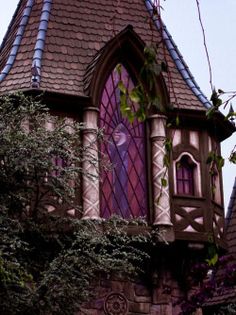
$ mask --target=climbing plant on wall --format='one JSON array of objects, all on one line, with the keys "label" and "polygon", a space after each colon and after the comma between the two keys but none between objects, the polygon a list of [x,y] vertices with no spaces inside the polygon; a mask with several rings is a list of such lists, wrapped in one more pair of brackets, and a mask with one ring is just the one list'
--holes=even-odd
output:
[{"label": "climbing plant on wall", "polygon": [[[129,235],[130,228],[141,225],[145,229],[146,223],[141,220],[134,220],[128,221],[115,217],[105,221],[82,220],[78,201],[80,197],[80,176],[95,176],[88,173],[84,174],[81,165],[84,159],[92,163],[94,158],[88,150],[79,141],[83,126],[75,121],[52,116],[39,99],[34,99],[21,94],[7,95],[0,98],[0,247],[0,313],[9,315],[18,314],[72,314],[80,309],[82,303],[91,297],[91,285],[101,274],[134,276],[141,272],[149,258],[149,252],[154,244],[155,237],[148,233],[137,235]],[[96,139],[102,138],[99,131]]]}]

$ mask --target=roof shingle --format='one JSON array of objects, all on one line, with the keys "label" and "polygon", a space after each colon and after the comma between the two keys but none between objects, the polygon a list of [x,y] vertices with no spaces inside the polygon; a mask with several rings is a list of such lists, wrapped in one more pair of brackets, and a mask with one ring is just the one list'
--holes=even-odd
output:
[{"label": "roof shingle", "polygon": [[[34,2],[30,0],[21,0],[8,32],[8,37],[3,44],[0,54],[0,68],[3,69],[15,38],[16,33],[20,28],[20,24],[24,15],[24,11],[27,5],[31,4],[31,10],[23,32],[16,57],[4,79],[0,84],[0,93],[21,89],[30,89],[32,84],[31,69],[35,62],[39,73],[40,89],[49,91],[82,96],[87,96],[84,87],[84,77],[88,67],[93,61],[97,53],[117,34],[123,31],[128,25],[132,25],[135,32],[147,45],[153,40],[159,43],[163,35],[165,42],[165,53],[167,58],[169,70],[172,77],[172,83],[168,82],[168,77],[166,76],[166,84],[169,89],[171,102],[176,106],[186,109],[204,110],[210,104],[198,87],[166,28],[162,26],[162,34],[157,20],[154,29],[150,29],[149,23],[152,6],[151,1],[131,0],[112,1],[101,0],[97,1],[93,0],[80,1],[72,0],[69,3],[61,0],[39,0]],[[163,58],[163,52],[160,50],[160,58]],[[176,95],[178,96],[176,105]]]}]

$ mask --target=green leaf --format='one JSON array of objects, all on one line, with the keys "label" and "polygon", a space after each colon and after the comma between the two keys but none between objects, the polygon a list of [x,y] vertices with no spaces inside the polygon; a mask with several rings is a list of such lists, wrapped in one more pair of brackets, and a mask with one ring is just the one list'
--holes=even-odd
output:
[{"label": "green leaf", "polygon": [[161,110],[160,105],[161,105],[160,98],[158,95],[155,95],[151,100],[151,104],[157,108],[157,109]]},{"label": "green leaf", "polygon": [[216,162],[218,170],[220,170],[224,165],[224,158],[223,157],[218,155],[216,158]]},{"label": "green leaf", "polygon": [[115,69],[119,75],[121,75],[122,67],[122,66],[119,62],[119,65],[118,63]]},{"label": "green leaf", "polygon": [[128,93],[127,92],[127,90],[123,82],[123,81],[120,80],[118,83],[118,87],[120,91],[124,94]]},{"label": "green leaf", "polygon": [[161,178],[161,183],[162,187],[167,187],[167,183],[168,183],[166,179],[165,178]]},{"label": "green leaf", "polygon": [[127,102],[127,98],[125,94],[121,93],[120,98],[120,103],[121,111],[122,111],[128,106]]},{"label": "green leaf", "polygon": [[216,109],[213,105],[210,109],[208,109],[206,113],[207,119],[211,119],[216,111]]},{"label": "green leaf", "polygon": [[168,138],[167,137],[164,143],[166,152],[170,153],[172,149],[172,140]]},{"label": "green leaf", "polygon": [[230,155],[229,160],[231,163],[236,164],[236,151],[233,150]]},{"label": "green leaf", "polygon": [[165,156],[163,158],[163,165],[167,167],[171,166],[170,165],[170,160],[168,155],[166,153]]},{"label": "green leaf", "polygon": [[157,76],[159,76],[162,71],[162,69],[161,65],[157,64],[153,64],[155,65],[152,65],[151,69],[150,67],[151,72]]},{"label": "green leaf", "polygon": [[139,91],[135,88],[133,88],[131,92],[129,94],[129,98],[130,98],[132,102],[139,103],[140,101]]},{"label": "green leaf", "polygon": [[207,262],[209,266],[215,266],[218,261],[219,258],[218,253],[215,253],[210,259],[206,259],[206,263]]},{"label": "green leaf", "polygon": [[145,46],[144,51],[145,59],[145,63],[149,64],[155,61],[156,57],[156,53],[155,48],[151,45],[149,46]]},{"label": "green leaf", "polygon": [[162,73],[163,72],[168,72],[168,64],[162,61],[161,64]]},{"label": "green leaf", "polygon": [[207,158],[206,163],[209,164],[213,161],[213,158],[212,153],[209,153],[208,157]]},{"label": "green leaf", "polygon": [[213,106],[217,109],[222,105],[222,101],[219,97],[219,95],[216,91],[215,89],[214,89],[211,96],[210,100],[212,101]]},{"label": "green leaf", "polygon": [[180,122],[179,116],[177,114],[175,121],[176,126],[179,126]]}]

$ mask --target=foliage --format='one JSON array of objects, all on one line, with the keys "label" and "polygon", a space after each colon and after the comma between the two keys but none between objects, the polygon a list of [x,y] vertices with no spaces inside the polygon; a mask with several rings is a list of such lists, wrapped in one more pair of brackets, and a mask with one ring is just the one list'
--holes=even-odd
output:
[{"label": "foliage", "polygon": [[[38,208],[42,208],[42,201],[51,194],[61,199],[61,203],[73,200],[79,179],[78,174],[82,173],[81,164],[83,157],[88,158],[85,152],[82,156],[83,150],[80,141],[80,136],[83,126],[75,122],[72,122],[59,117],[51,116],[45,107],[41,105],[39,101],[34,101],[31,97],[26,97],[22,94],[1,97],[0,102],[0,141],[1,145],[0,154],[0,204],[9,210],[22,215],[26,211],[33,215],[37,215]],[[62,161],[61,165],[57,165],[56,158]],[[53,128],[45,128],[45,126],[53,126]]]},{"label": "foliage", "polygon": [[[120,93],[120,104],[121,112],[123,116],[128,118],[131,123],[136,118],[141,121],[144,121],[147,117],[147,113],[152,106],[163,112],[166,111],[161,101],[159,96],[156,92],[156,78],[163,72],[167,72],[167,66],[165,62],[158,63],[156,58],[157,54],[157,47],[153,44],[149,46],[145,46],[144,51],[144,63],[140,70],[138,82],[132,90],[128,90],[122,80],[119,81],[118,86]],[[139,107],[134,111],[133,111],[130,104],[132,102],[136,103]],[[119,63],[116,69],[120,75],[121,72],[121,66]]]},{"label": "foliage", "polygon": [[230,154],[229,161],[235,164],[236,164],[236,145],[235,145]]},{"label": "foliage", "polygon": [[210,164],[210,173],[211,171],[214,175],[215,169],[219,171],[221,170],[224,165],[224,160],[221,155],[218,154],[214,151],[210,151],[212,152],[209,152],[206,162],[208,164]]},{"label": "foliage", "polygon": [[31,274],[27,271],[23,257],[28,250],[28,244],[21,238],[22,228],[21,224],[19,222],[8,217],[6,211],[1,210],[0,225],[0,296],[0,314],[15,314],[17,309],[18,312],[23,314],[24,307],[28,300],[31,293],[30,287],[26,286],[26,283],[32,280]]},{"label": "foliage", "polygon": [[[45,207],[50,197],[59,208],[65,204],[74,207],[78,214],[80,209],[76,206],[76,199],[80,183],[79,179],[81,175],[93,178],[93,174],[84,174],[80,164],[85,160],[91,163],[97,163],[88,147],[83,147],[80,140],[83,126],[71,120],[51,116],[46,108],[40,104],[39,100],[35,100],[22,94],[0,97],[0,205],[1,209],[0,222],[0,313],[6,315],[74,314],[80,307],[82,302],[91,297],[91,286],[102,274],[135,276],[149,256],[147,242],[152,237],[148,235],[128,236],[129,224],[144,224],[140,222],[129,222],[115,218],[105,221],[84,220],[56,215],[47,211]],[[55,158],[60,159],[61,163],[56,164]],[[54,128],[44,128],[50,125]],[[98,134],[95,141],[101,136]]]},{"label": "foliage", "polygon": [[[223,101],[222,97],[227,93],[220,89],[216,90],[217,89],[213,89],[212,94],[210,99],[212,103],[212,107],[209,108],[206,114],[206,115],[208,119],[212,119],[214,116],[214,114],[224,107],[225,108],[229,103],[229,102],[235,95],[224,102]],[[224,164],[224,159],[223,157],[218,155],[218,157],[216,152],[211,152],[208,159],[207,163],[209,163],[209,159],[211,159],[211,161],[210,162],[214,160],[219,170]],[[233,122],[234,118],[236,117],[236,113],[234,112],[232,108],[232,103],[228,114],[228,115],[224,118]],[[235,151],[236,147],[234,146],[231,151],[229,158],[229,161],[234,164],[236,164],[236,153]]]},{"label": "foliage", "polygon": [[[1,246],[0,275],[0,314],[72,314],[80,309],[82,303],[91,297],[91,287],[100,275],[110,275],[135,276],[140,270],[149,257],[147,249],[148,236],[129,236],[127,232],[128,222],[114,218],[107,221],[92,221],[53,216],[49,214],[43,214],[40,219],[27,218],[22,221],[7,219],[7,216],[2,219],[10,221],[5,223],[6,229],[2,224],[1,235],[4,236]],[[17,228],[8,232],[14,223]]]},{"label": "foliage", "polygon": [[[122,228],[117,226],[116,219],[104,223],[100,222],[79,221],[74,222],[75,226],[74,240],[69,248],[62,250],[52,262],[44,274],[37,291],[41,306],[42,315],[44,308],[49,309],[52,314],[71,314],[80,308],[82,302],[91,297],[91,283],[102,274],[107,275],[122,272],[122,275],[133,275],[139,271],[137,266],[141,265],[144,258],[148,257],[135,245],[144,243],[148,240],[143,237],[130,237]],[[69,303],[68,310],[64,306],[64,305]]]},{"label": "foliage", "polygon": [[[223,294],[228,290],[232,290],[236,282],[236,265],[233,261],[233,259],[230,255],[218,256],[218,250],[214,244],[215,243],[210,243],[208,249],[208,253],[207,257],[205,261],[201,261],[193,265],[189,277],[191,280],[191,287],[195,287],[195,290],[187,297],[178,301],[181,308],[181,312],[180,315],[188,315],[193,314],[200,307],[201,307],[215,296]],[[223,313],[223,310],[229,310],[227,305],[221,308],[217,314],[217,315],[224,314],[234,314],[232,313],[228,312]]]},{"label": "foliage", "polygon": [[235,315],[236,313],[236,305],[235,303],[231,303],[226,306],[221,306],[215,313],[214,311],[214,315]]}]

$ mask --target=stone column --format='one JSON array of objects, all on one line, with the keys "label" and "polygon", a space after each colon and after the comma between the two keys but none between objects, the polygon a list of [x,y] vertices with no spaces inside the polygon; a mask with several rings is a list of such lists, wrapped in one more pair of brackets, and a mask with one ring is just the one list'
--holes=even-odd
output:
[{"label": "stone column", "polygon": [[[165,155],[165,151],[164,142],[166,138],[166,121],[167,117],[161,114],[157,114],[150,117],[151,125],[151,132],[150,136],[152,149],[152,176],[153,188],[154,208],[154,212],[153,225],[158,226],[172,226],[170,214],[170,209],[169,186],[168,171],[163,163],[163,159]],[[165,186],[162,185],[162,178],[166,181],[167,185]]]},{"label": "stone column", "polygon": [[85,109],[84,116],[84,120],[83,145],[85,149],[83,165],[83,214],[82,219],[100,219],[99,189],[99,174],[98,151],[97,134],[98,126],[97,122],[98,118],[98,109],[90,107]]}]

